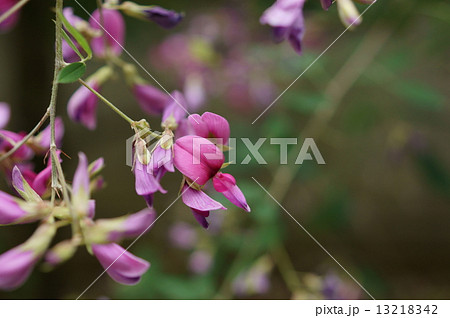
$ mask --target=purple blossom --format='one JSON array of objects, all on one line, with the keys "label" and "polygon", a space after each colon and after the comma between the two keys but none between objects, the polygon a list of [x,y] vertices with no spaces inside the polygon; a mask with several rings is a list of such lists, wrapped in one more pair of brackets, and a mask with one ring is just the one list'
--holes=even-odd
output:
[{"label": "purple blossom", "polygon": [[27,279],[31,273],[38,258],[31,250],[26,251],[21,249],[19,246],[6,252],[0,255],[0,289],[5,290],[11,290],[15,289],[24,283]]},{"label": "purple blossom", "polygon": [[173,245],[179,248],[184,249],[189,249],[193,248],[196,243],[198,239],[197,234],[195,230],[191,225],[184,222],[179,222],[170,228],[169,233],[169,237]]},{"label": "purple blossom", "polygon": [[19,221],[26,216],[28,213],[20,207],[18,203],[18,199],[0,190],[0,225],[5,225],[14,223]]},{"label": "purple blossom", "polygon": [[143,10],[147,18],[148,19],[156,23],[162,27],[170,29],[174,27],[183,19],[183,15],[174,11],[165,9],[161,7],[157,6],[151,6],[150,8]]},{"label": "purple blossom", "polygon": [[[102,9],[102,15],[100,15],[99,9],[94,11],[89,21],[91,28],[95,30],[99,30],[103,33],[101,36],[93,38],[91,42],[92,49],[95,55],[99,57],[105,57],[109,52],[118,57],[122,53],[125,36],[125,24],[122,15],[118,12],[116,10]],[[107,48],[105,50],[105,42]]]},{"label": "purple blossom", "polygon": [[133,92],[139,104],[143,110],[151,115],[155,115],[162,114],[166,106],[169,102],[170,96],[164,92],[157,88],[151,85],[145,84],[135,84],[133,87]]},{"label": "purple blossom", "polygon": [[213,261],[211,253],[210,253],[206,251],[198,250],[199,251],[195,251],[190,255],[189,260],[189,268],[193,273],[198,274],[204,274],[210,270]]},{"label": "purple blossom", "polygon": [[[69,117],[74,121],[82,124],[88,128],[92,130],[96,128],[96,124],[97,120],[96,116],[96,112],[98,101],[97,96],[93,94],[90,90],[83,86],[80,86],[76,92],[72,95],[68,103],[68,109],[67,109]],[[100,87],[97,81],[92,80],[87,83],[91,87],[96,91],[99,91]]]},{"label": "purple blossom", "polygon": [[92,245],[92,249],[94,254],[100,263],[107,272],[109,276],[119,283],[127,285],[134,285],[138,283],[143,275],[150,268],[150,263],[142,259],[135,256],[118,245],[114,243],[101,245]]},{"label": "purple blossom", "polygon": [[263,13],[260,20],[261,24],[267,24],[273,27],[274,36],[276,41],[279,42],[288,39],[295,51],[300,55],[302,51],[302,47],[301,43],[304,33],[303,7],[305,0],[277,0],[274,4]]}]

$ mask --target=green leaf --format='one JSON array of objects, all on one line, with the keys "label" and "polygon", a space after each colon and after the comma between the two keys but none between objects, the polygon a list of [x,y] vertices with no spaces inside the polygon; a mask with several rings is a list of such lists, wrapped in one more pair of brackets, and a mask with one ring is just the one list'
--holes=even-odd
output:
[{"label": "green leaf", "polygon": [[400,81],[394,86],[392,88],[396,94],[404,98],[415,106],[419,107],[423,109],[432,110],[438,110],[442,108],[444,102],[444,98],[441,93],[432,87],[420,82],[412,81]]},{"label": "green leaf", "polygon": [[68,44],[80,58],[82,60],[84,60],[84,56],[82,55],[76,46],[73,42],[71,38],[69,37],[65,31],[66,30],[62,30],[62,34],[64,39],[65,39]]},{"label": "green leaf", "polygon": [[80,62],[75,62],[77,63],[71,63],[61,70],[58,76],[58,83],[71,83],[76,81],[83,76],[86,70],[86,66],[84,63]]},{"label": "green leaf", "polygon": [[316,111],[327,107],[326,101],[324,95],[315,93],[299,92],[289,94],[286,98],[286,105],[290,108],[301,113],[308,114],[314,113]]},{"label": "green leaf", "polygon": [[80,32],[70,24],[61,12],[58,12],[58,15],[67,31],[74,37],[77,42],[83,49],[88,55],[87,59],[93,58],[92,57],[92,51],[90,47],[88,42]]}]

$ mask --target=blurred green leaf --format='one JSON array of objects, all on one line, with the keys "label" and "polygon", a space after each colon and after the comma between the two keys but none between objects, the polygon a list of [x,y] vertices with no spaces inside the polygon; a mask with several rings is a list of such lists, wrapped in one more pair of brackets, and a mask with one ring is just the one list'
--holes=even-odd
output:
[{"label": "blurred green leaf", "polygon": [[320,109],[323,109],[327,107],[326,100],[324,95],[320,93],[293,92],[286,96],[286,105],[290,108],[301,113],[309,114],[314,112]]},{"label": "blurred green leaf", "polygon": [[316,227],[321,229],[336,230],[344,228],[349,225],[351,217],[351,212],[349,207],[350,203],[348,195],[343,191],[331,188],[324,195],[318,208],[313,215],[311,220],[311,224]]},{"label": "blurred green leaf", "polygon": [[417,162],[421,171],[422,171],[430,184],[443,193],[450,196],[450,177],[448,172],[443,164],[433,155],[424,153],[417,156]]},{"label": "blurred green leaf", "polygon": [[397,81],[395,85],[391,86],[393,92],[402,97],[413,104],[413,105],[423,109],[430,110],[438,110],[442,108],[444,100],[445,99],[440,92],[424,83],[413,81],[406,81]]},{"label": "blurred green leaf", "polygon": [[83,76],[86,71],[86,66],[84,63],[80,62],[75,62],[77,63],[72,63],[63,68],[58,75],[58,83],[72,83],[76,81]]}]

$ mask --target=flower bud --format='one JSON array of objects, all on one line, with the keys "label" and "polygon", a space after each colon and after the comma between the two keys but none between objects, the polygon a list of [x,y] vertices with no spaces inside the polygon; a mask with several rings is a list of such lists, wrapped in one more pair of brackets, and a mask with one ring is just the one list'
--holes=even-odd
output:
[{"label": "flower bud", "polygon": [[35,192],[22,175],[18,167],[16,165],[13,169],[12,174],[12,184],[15,189],[26,201],[37,202],[41,202],[42,200],[40,196]]},{"label": "flower bud", "polygon": [[80,242],[76,238],[71,240],[66,240],[59,243],[52,247],[45,255],[45,260],[47,268],[50,269],[72,258],[76,251]]},{"label": "flower bud", "polygon": [[94,254],[97,258],[110,277],[114,279],[116,282],[127,285],[135,285],[140,281],[141,277],[150,267],[150,263],[142,259],[135,256],[118,245],[114,243],[103,245],[92,245],[92,249]]},{"label": "flower bud", "polygon": [[77,168],[75,172],[72,186],[72,190],[73,194],[72,197],[72,201],[73,207],[76,213],[81,216],[85,216],[89,214],[90,185],[90,181],[88,171],[88,166],[87,159],[84,153],[79,152],[79,163]]},{"label": "flower bud", "polygon": [[138,18],[152,21],[165,28],[170,28],[174,27],[183,19],[183,15],[171,10],[168,10],[158,6],[142,6],[132,2],[126,0],[120,7],[125,14]]},{"label": "flower bud", "polygon": [[362,18],[355,5],[352,1],[353,0],[337,0],[338,10],[340,18],[342,22],[346,27],[351,28],[358,25],[362,22]]},{"label": "flower bud", "polygon": [[10,117],[10,108],[8,104],[3,102],[0,102],[0,129],[2,129],[8,124]]}]

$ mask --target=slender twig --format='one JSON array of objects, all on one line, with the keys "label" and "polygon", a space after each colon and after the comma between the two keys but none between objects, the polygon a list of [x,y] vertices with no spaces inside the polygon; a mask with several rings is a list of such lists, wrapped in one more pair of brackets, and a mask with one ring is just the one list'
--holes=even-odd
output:
[{"label": "slender twig", "polygon": [[22,0],[18,2],[2,15],[0,17],[0,23],[1,23],[21,8],[27,3],[31,0]]},{"label": "slender twig", "polygon": [[0,158],[0,162],[1,162],[13,154],[22,146],[32,137],[36,134],[48,118],[50,114],[50,110],[48,108],[46,112],[44,115],[35,127],[31,130],[29,134],[25,136],[22,140],[14,144],[14,147],[6,153],[1,156]]},{"label": "slender twig", "polygon": [[114,111],[131,125],[132,125],[136,122],[133,120],[124,113],[117,107],[108,100],[94,89],[91,86],[81,79],[77,80],[84,86],[88,89],[94,94],[108,106]]}]

